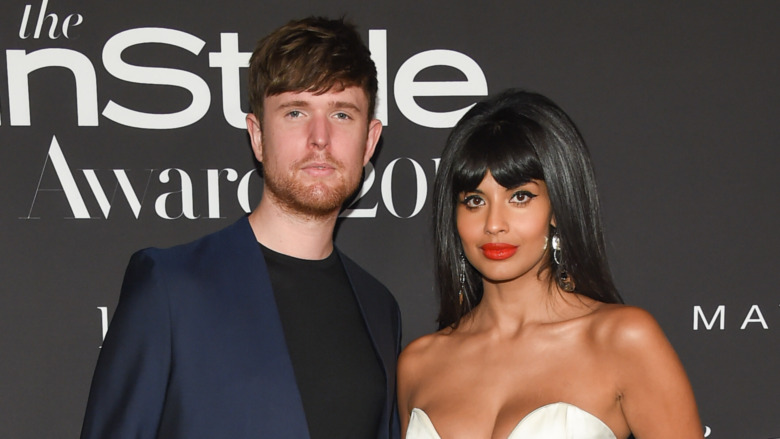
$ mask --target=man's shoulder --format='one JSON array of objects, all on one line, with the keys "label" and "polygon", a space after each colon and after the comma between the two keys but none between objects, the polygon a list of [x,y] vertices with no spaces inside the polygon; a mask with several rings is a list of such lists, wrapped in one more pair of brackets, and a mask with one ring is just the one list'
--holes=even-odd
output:
[{"label": "man's shoulder", "polygon": [[389,292],[386,286],[374,276],[347,255],[339,250],[339,256],[348,274],[354,282],[356,277],[361,281],[374,286],[379,289],[381,289]]},{"label": "man's shoulder", "polygon": [[133,255],[132,259],[150,259],[167,266],[189,266],[193,264],[202,265],[210,259],[221,259],[239,255],[253,249],[254,241],[251,237],[251,229],[245,216],[229,226],[200,237],[189,242],[165,248],[150,247],[139,250]]},{"label": "man's shoulder", "polygon": [[393,307],[397,308],[398,306],[394,297],[386,286],[374,276],[344,253],[339,250],[339,256],[353,286],[358,294],[369,292],[373,298],[378,299]]}]

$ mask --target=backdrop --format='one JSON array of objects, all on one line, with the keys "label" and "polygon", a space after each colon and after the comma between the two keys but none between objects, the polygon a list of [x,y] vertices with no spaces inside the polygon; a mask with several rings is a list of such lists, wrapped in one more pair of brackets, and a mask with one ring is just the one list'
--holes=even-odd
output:
[{"label": "backdrop", "polygon": [[310,15],[347,16],[359,25],[380,71],[380,115],[385,125],[381,146],[365,178],[364,192],[337,228],[337,244],[385,283],[395,294],[403,311],[405,343],[435,329],[430,219],[432,182],[447,130],[475,101],[509,87],[527,88],[551,96],[578,123],[592,151],[603,202],[610,259],[618,285],[627,302],[646,308],[658,318],[690,375],[708,438],[780,438],[780,378],[778,270],[778,149],[780,138],[779,2],[750,1],[629,2],[311,1],[159,1],[5,0],[0,17],[0,289],[0,438],[73,438],[78,436],[95,361],[117,299],[125,266],[132,252],[146,246],[171,246],[224,227],[256,205],[261,193],[244,128],[246,63],[257,39],[290,19]]}]

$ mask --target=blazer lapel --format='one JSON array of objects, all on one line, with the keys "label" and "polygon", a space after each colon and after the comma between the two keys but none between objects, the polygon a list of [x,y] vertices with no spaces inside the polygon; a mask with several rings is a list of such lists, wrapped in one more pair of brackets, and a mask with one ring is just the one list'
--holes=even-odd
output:
[{"label": "blazer lapel", "polygon": [[[381,425],[395,426],[395,394],[397,358],[400,351],[401,330],[400,325],[400,318],[397,305],[388,290],[343,253],[339,254],[353,288],[354,293],[365,322],[376,353],[381,361],[387,384],[385,408]],[[378,437],[385,438],[391,435],[395,437],[398,434],[387,431],[381,431]]]},{"label": "blazer lapel", "polygon": [[255,396],[253,402],[256,407],[258,417],[257,421],[260,426],[259,437],[307,439],[309,435],[306,418],[269,277],[266,264],[261,251],[246,217],[236,223],[229,235],[232,257],[228,256],[225,263],[234,263],[236,267],[234,287],[239,289],[236,294],[241,295],[247,306],[246,336],[243,342],[247,344],[247,361],[259,368],[258,380],[248,384]]}]

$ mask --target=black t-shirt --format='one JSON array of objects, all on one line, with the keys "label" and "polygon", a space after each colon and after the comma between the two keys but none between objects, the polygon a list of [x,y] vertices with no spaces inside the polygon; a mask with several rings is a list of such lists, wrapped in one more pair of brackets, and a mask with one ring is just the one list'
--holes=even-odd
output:
[{"label": "black t-shirt", "polygon": [[381,363],[374,349],[345,270],[336,252],[322,260],[302,260],[278,253],[261,245],[266,262],[299,390],[301,395],[311,438],[348,438],[363,439],[376,437],[385,402],[386,382]]}]

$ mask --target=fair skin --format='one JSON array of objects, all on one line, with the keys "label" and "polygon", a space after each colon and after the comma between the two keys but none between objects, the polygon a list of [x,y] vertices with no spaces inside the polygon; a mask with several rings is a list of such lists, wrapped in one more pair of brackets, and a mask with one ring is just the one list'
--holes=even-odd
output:
[{"label": "fair skin", "polygon": [[248,217],[258,242],[277,252],[303,259],[317,260],[326,258],[333,250],[332,236],[341,205],[359,184],[363,167],[371,157],[381,134],[382,124],[378,119],[368,120],[368,98],[361,88],[351,86],[341,89],[333,89],[321,94],[306,92],[287,92],[265,98],[262,125],[254,114],[248,114],[246,120],[252,148],[257,160],[263,164],[265,176],[263,196],[258,206]]},{"label": "fair skin", "polygon": [[398,397],[402,428],[405,433],[412,408],[420,408],[427,414],[442,438],[506,438],[522,419],[533,410],[550,403],[563,402],[575,405],[600,419],[621,439],[632,433],[639,439],[684,438],[699,439],[703,436],[691,387],[676,354],[653,318],[638,308],[598,302],[584,296],[562,291],[548,281],[547,272],[537,273],[551,250],[544,245],[550,228],[555,222],[544,182],[535,180],[516,188],[508,189],[498,184],[489,173],[475,191],[462,194],[456,211],[458,229],[466,258],[483,276],[484,296],[478,306],[462,320],[456,329],[445,329],[412,342],[400,355],[398,369]]}]

